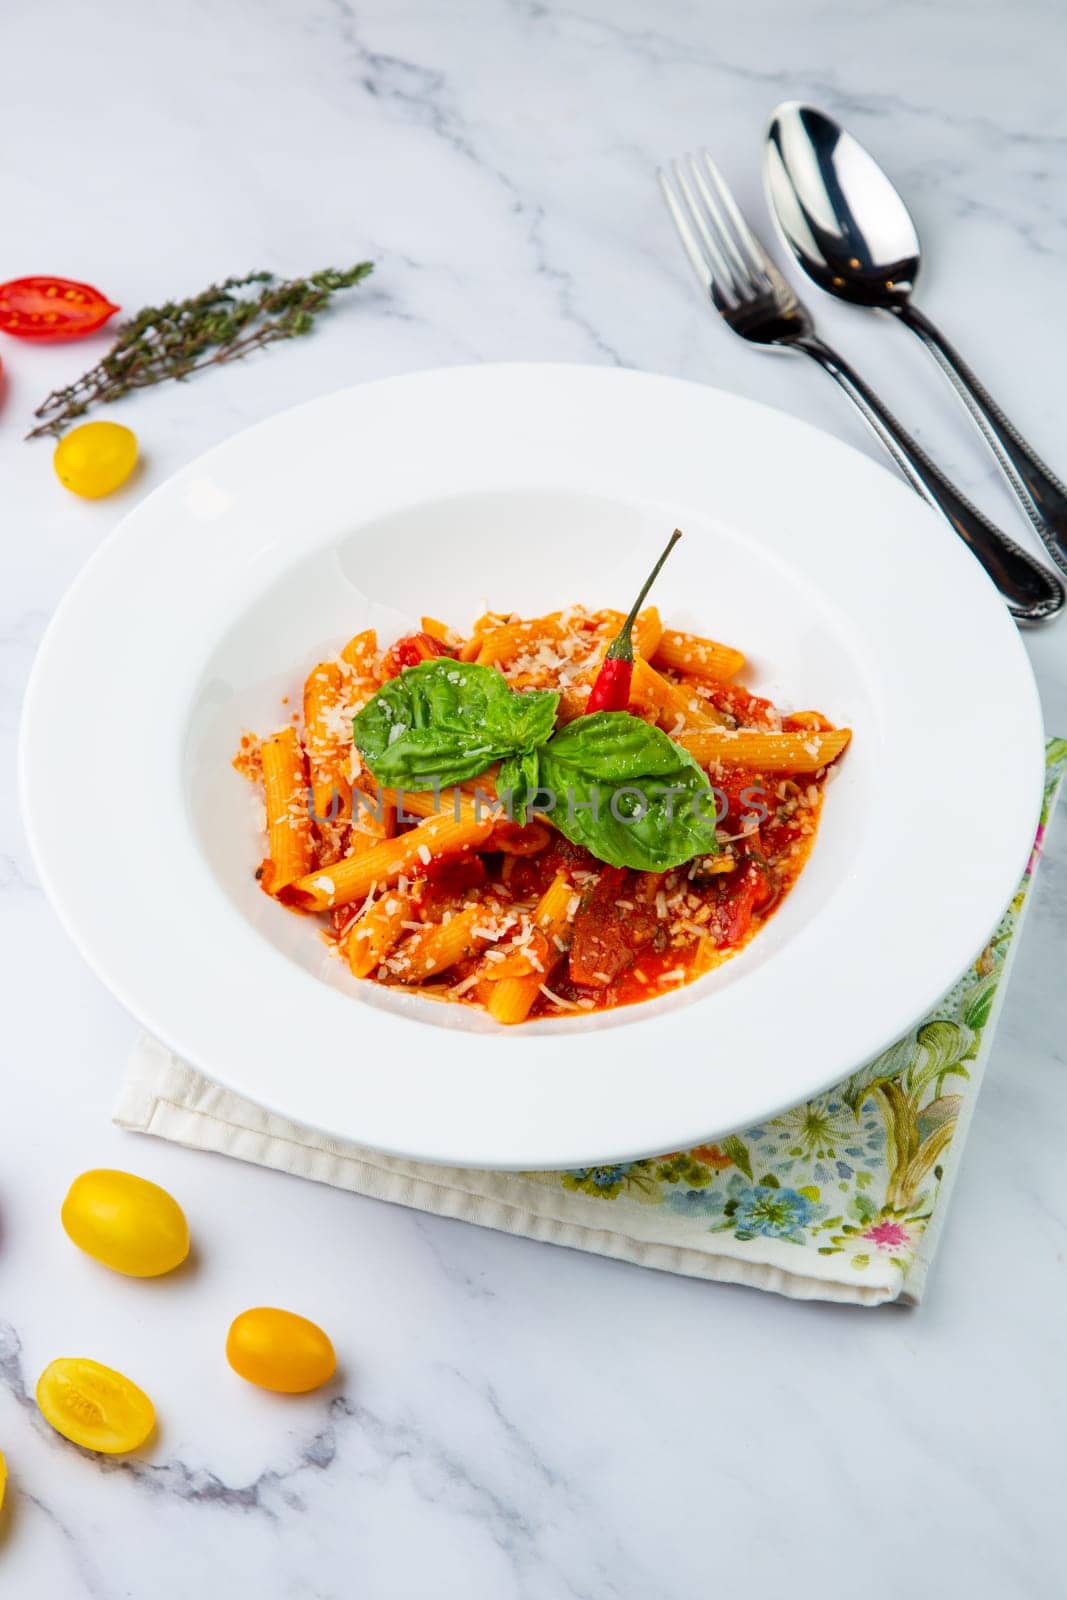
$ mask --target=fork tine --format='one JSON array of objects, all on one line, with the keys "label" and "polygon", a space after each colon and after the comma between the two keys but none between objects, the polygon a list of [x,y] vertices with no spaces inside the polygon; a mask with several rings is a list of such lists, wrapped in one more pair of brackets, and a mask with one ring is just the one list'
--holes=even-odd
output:
[{"label": "fork tine", "polygon": [[770,283],[768,268],[771,264],[769,257],[758,239],[751,230],[735,201],[729,188],[708,151],[704,149],[701,153],[709,176],[717,194],[723,211],[731,224],[739,244],[747,253],[753,271],[765,282]]},{"label": "fork tine", "polygon": [[704,203],[704,214],[722,254],[729,262],[732,276],[741,293],[751,292],[752,269],[742,252],[716,198],[711,191],[700,170],[696,157],[689,155],[687,159],[693,182]]},{"label": "fork tine", "polygon": [[663,170],[658,168],[657,176],[662,192],[679,236],[703,290],[709,294],[713,286],[712,274],[690,225],[682,205],[677,198]]},{"label": "fork tine", "polygon": [[[728,262],[721,251],[715,232],[709,227],[707,217],[688,184],[681,162],[676,160],[672,164],[672,175],[682,203],[677,209],[683,210],[690,238],[702,261],[701,273],[712,280],[709,287],[714,286],[725,300],[737,302],[742,298],[740,287]],[[672,214],[677,215],[676,207],[672,205]]]}]

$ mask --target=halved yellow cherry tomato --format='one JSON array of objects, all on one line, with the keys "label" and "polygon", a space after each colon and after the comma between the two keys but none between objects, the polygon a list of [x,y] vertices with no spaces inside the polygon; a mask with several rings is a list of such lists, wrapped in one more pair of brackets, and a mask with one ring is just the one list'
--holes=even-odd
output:
[{"label": "halved yellow cherry tomato", "polygon": [[294,1313],[279,1308],[259,1307],[242,1312],[231,1325],[226,1342],[226,1356],[231,1367],[249,1382],[277,1392],[298,1393],[315,1389],[329,1380],[336,1370],[336,1357],[331,1341],[316,1324]]},{"label": "halved yellow cherry tomato", "polygon": [[55,471],[63,485],[80,497],[97,498],[109,494],[122,485],[132,472],[137,460],[137,440],[131,430],[119,424],[101,421],[82,424],[61,438],[55,449],[53,460]]},{"label": "halved yellow cherry tomato", "polygon": [[165,1189],[143,1178],[121,1170],[95,1169],[81,1174],[72,1184],[61,1209],[62,1225],[73,1242],[89,1255],[118,1272],[137,1277],[151,1277],[167,1273],[184,1261],[189,1251],[189,1233],[186,1219],[179,1205]]},{"label": "halved yellow cherry tomato", "polygon": [[151,1401],[143,1391],[122,1374],[91,1359],[79,1358],[59,1358],[46,1367],[38,1380],[36,1396],[41,1412],[56,1431],[76,1445],[109,1454],[124,1453],[136,1449],[147,1439],[155,1424],[155,1412]]}]

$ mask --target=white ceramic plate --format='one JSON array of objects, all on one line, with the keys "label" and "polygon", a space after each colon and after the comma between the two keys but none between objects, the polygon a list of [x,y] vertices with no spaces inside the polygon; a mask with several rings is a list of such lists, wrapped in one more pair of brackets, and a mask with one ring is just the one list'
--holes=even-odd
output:
[{"label": "white ceramic plate", "polygon": [[[439,371],[352,388],[274,418],[221,445],[152,494],[128,516],[82,572],[50,626],[33,672],[23,726],[23,804],[44,886],[87,960],[143,1025],[212,1077],[288,1116],[376,1148],[440,1162],[518,1168],[578,1165],[677,1148],[746,1125],[834,1084],[897,1038],[950,986],[989,934],[1019,880],[1036,823],[1042,768],[1041,722],[1032,676],[1015,628],[978,564],[910,490],[857,452],[783,414],[708,388],[633,372],[520,365]],[[261,851],[250,788],[228,765],[242,729],[278,726],[280,694],[298,691],[305,669],[360,627],[376,625],[387,640],[427,612],[464,625],[490,603],[532,614],[574,601],[623,608],[672,525],[688,534],[661,576],[655,598],[666,619],[740,645],[751,659],[747,682],[793,709],[816,706],[855,735],[830,789],[810,865],[778,914],[740,956],[677,995],[596,1017],[553,1019],[505,1032],[474,1011],[358,983],[325,951],[316,925],[270,903],[252,879]]]}]

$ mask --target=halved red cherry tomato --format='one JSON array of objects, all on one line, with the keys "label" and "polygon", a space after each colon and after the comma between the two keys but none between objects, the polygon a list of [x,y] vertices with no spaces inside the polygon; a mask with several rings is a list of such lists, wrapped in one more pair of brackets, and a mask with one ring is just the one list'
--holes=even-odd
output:
[{"label": "halved red cherry tomato", "polygon": [[0,285],[0,330],[19,337],[46,341],[76,338],[99,329],[119,308],[90,285],[60,278],[38,276],[13,280]]}]

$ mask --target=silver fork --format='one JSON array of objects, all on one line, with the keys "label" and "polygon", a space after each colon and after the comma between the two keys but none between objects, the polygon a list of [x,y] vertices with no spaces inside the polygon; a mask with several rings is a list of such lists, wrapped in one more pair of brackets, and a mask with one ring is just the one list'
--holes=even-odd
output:
[{"label": "silver fork", "polygon": [[814,321],[750,229],[707,150],[672,162],[669,173],[662,170],[657,175],[682,244],[711,303],[734,333],[761,348],[795,350],[810,357],[842,387],[913,487],[945,516],[1003,594],[1014,617],[1025,622],[1045,622],[1058,614],[1067,596],[1057,577],[999,530],[948,479],[846,361],[816,335]]}]

